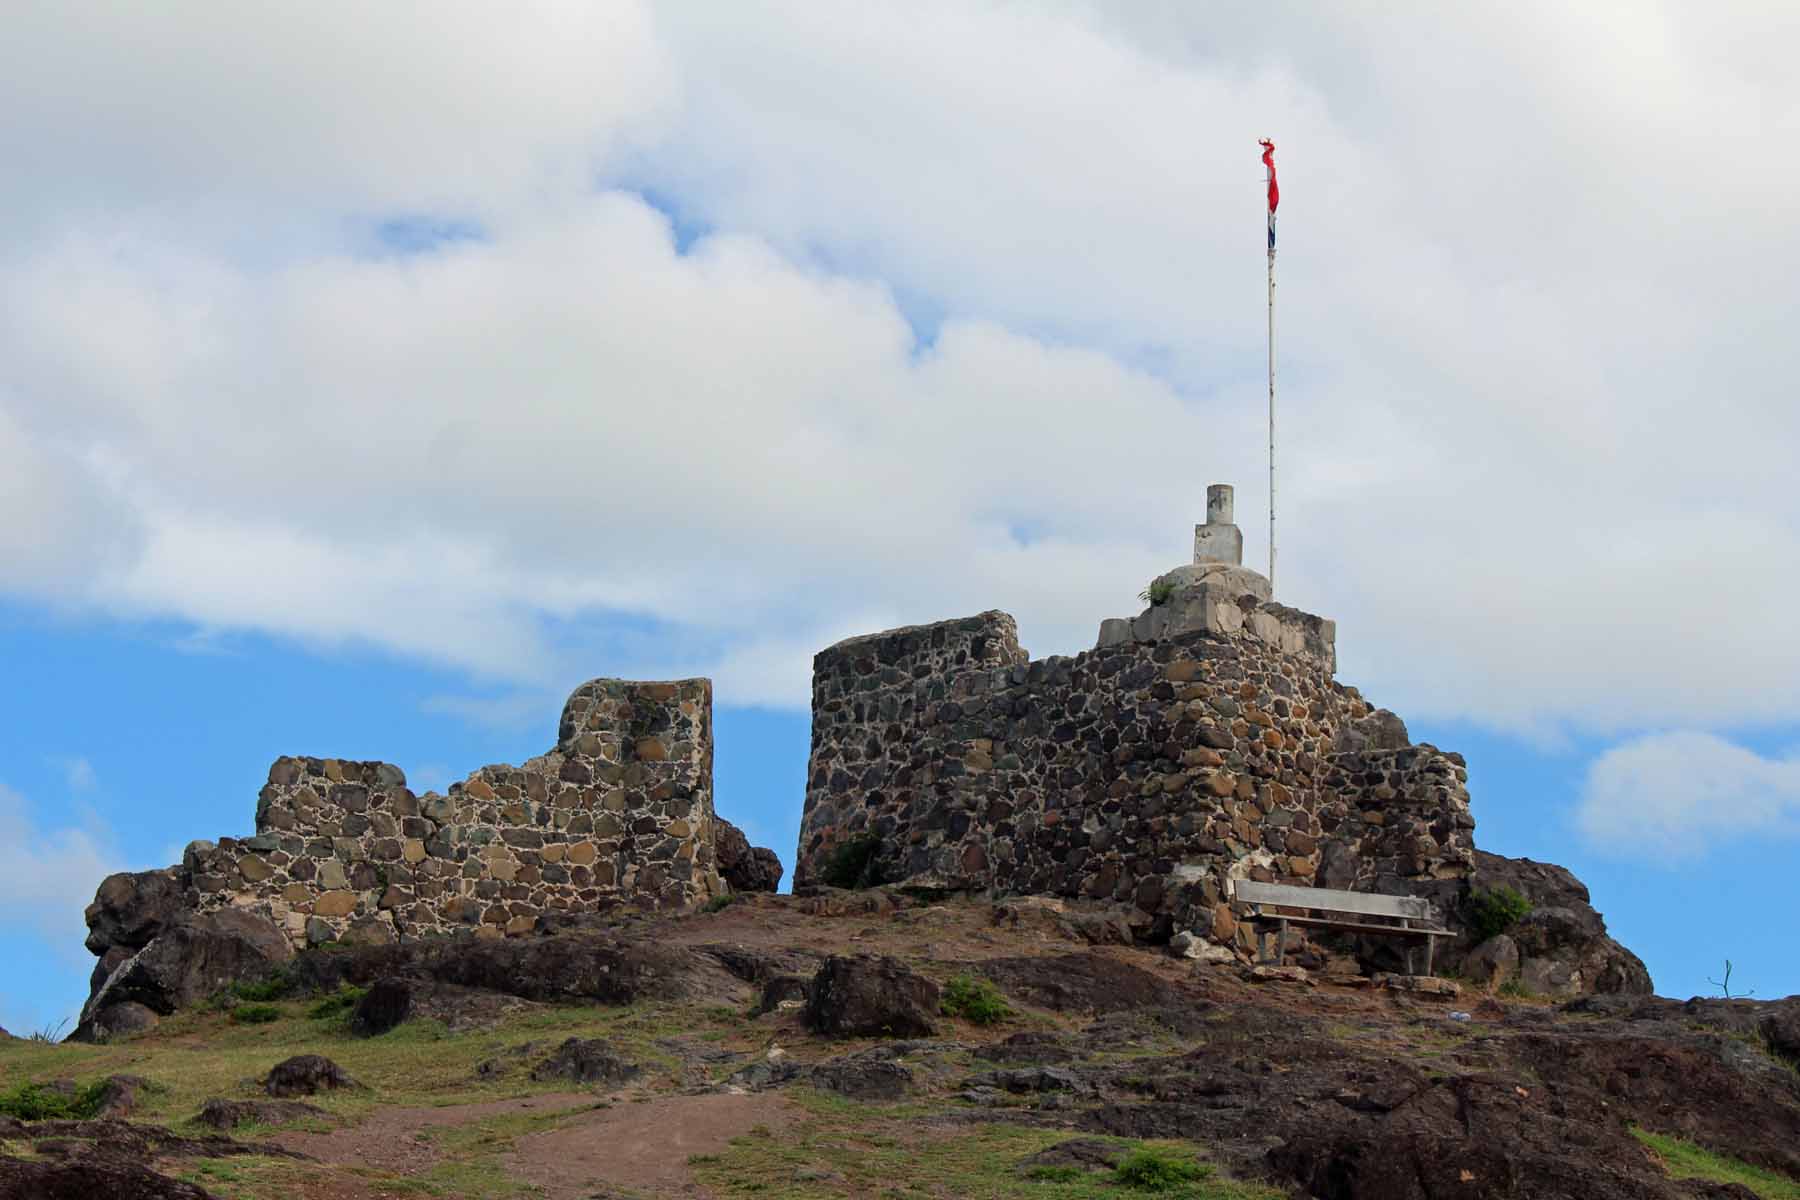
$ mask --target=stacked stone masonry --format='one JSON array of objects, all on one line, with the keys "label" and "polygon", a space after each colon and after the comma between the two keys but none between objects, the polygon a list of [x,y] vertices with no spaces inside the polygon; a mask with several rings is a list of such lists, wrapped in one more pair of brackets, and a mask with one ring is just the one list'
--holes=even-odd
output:
[{"label": "stacked stone masonry", "polygon": [[339,940],[376,941],[465,930],[489,937],[529,931],[545,913],[595,911],[623,903],[654,908],[686,906],[727,891],[715,870],[710,682],[704,678],[653,684],[600,678],[576,690],[563,710],[556,748],[519,766],[485,766],[443,793],[414,794],[400,769],[386,763],[286,757],[276,760],[258,802],[255,837],[192,843],[183,859],[189,907],[202,912],[233,906],[269,916],[297,945]]},{"label": "stacked stone masonry", "polygon": [[1473,863],[1473,822],[1461,756],[1406,744],[1403,727],[1334,679],[1331,623],[1245,594],[1244,619],[1156,625],[1166,635],[1133,639],[1110,622],[1100,649],[1030,662],[1009,615],[999,612],[852,639],[820,652],[814,662],[813,740],[795,883],[816,882],[836,847],[858,835],[874,835],[884,876],[920,886],[1112,899],[1248,950],[1228,900],[1230,878],[1404,893],[1467,877]]}]

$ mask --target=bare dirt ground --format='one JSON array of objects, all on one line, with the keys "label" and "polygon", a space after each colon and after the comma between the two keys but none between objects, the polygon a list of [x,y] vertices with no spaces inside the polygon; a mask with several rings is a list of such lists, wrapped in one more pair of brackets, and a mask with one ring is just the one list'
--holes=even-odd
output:
[{"label": "bare dirt ground", "polygon": [[275,1135],[269,1140],[325,1164],[377,1169],[397,1175],[414,1176],[429,1170],[442,1157],[424,1131],[475,1123],[491,1117],[516,1114],[548,1114],[594,1107],[598,1099],[593,1093],[554,1093],[492,1102],[425,1107],[402,1107],[376,1110],[356,1124],[324,1132],[292,1131]]},{"label": "bare dirt ground", "polygon": [[633,1196],[682,1196],[709,1197],[713,1194],[693,1183],[690,1156],[717,1154],[733,1139],[761,1126],[777,1133],[786,1129],[801,1115],[795,1105],[777,1093],[668,1096],[596,1110],[547,1131],[519,1138],[509,1159],[509,1171],[539,1187],[547,1200],[583,1200],[612,1190]]}]

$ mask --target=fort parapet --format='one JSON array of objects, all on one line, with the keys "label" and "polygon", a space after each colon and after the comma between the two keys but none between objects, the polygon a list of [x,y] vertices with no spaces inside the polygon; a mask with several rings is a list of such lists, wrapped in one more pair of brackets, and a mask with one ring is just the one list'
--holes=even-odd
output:
[{"label": "fort parapet", "polygon": [[883,877],[920,886],[1112,899],[1246,948],[1225,898],[1230,877],[1401,893],[1465,877],[1473,867],[1472,819],[1462,757],[1407,742],[1403,724],[1335,680],[1335,623],[1273,602],[1265,578],[1240,566],[1241,536],[1230,523],[1230,497],[1215,490],[1208,525],[1196,530],[1196,562],[1160,577],[1139,617],[1106,621],[1093,651],[1032,661],[1018,642],[1015,620],[1001,611],[848,639],[814,659],[812,748],[795,878],[799,886],[819,881],[835,849],[852,838],[872,836]]},{"label": "fort parapet", "polygon": [[598,678],[575,690],[562,711],[557,746],[520,766],[485,766],[443,793],[414,794],[399,768],[386,763],[291,757],[276,759],[259,799],[254,837],[191,843],[182,863],[190,907],[202,912],[231,907],[266,915],[298,945],[338,940],[377,941],[463,929],[489,936],[529,931],[545,913],[593,911],[624,903],[650,908],[681,907],[727,891],[715,869],[711,681],[638,682]]}]

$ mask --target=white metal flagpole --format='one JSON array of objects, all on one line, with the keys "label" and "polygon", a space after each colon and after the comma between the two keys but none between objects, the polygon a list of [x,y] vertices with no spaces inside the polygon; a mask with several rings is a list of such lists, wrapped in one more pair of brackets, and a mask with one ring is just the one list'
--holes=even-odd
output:
[{"label": "white metal flagpole", "polygon": [[1276,474],[1275,435],[1276,400],[1275,379],[1275,223],[1278,195],[1273,157],[1274,145],[1270,139],[1262,139],[1260,143],[1264,149],[1263,160],[1267,168],[1268,212],[1267,279],[1268,313],[1268,453],[1269,475],[1269,562],[1268,575],[1272,593],[1274,588],[1276,561]]}]

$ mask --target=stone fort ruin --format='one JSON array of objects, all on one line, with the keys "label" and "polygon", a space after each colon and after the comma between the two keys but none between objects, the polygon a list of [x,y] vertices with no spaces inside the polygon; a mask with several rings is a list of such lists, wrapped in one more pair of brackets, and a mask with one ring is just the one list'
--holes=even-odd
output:
[{"label": "stone fort ruin", "polygon": [[[847,856],[861,856],[862,878],[932,890],[1051,896],[1127,906],[1137,935],[1156,942],[1186,930],[1203,957],[1250,959],[1254,940],[1230,903],[1235,879],[1427,897],[1452,919],[1476,878],[1531,891],[1541,907],[1518,927],[1520,975],[1540,992],[1649,991],[1643,964],[1608,936],[1582,885],[1562,869],[1478,852],[1462,757],[1410,741],[1400,720],[1335,679],[1335,623],[1275,602],[1267,578],[1244,567],[1230,487],[1212,486],[1191,561],[1154,580],[1140,615],[1103,621],[1093,650],[1032,661],[1018,642],[1014,619],[1000,611],[846,639],[814,657],[811,751],[794,877],[799,889],[831,882]],[[563,709],[554,748],[518,766],[484,766],[443,793],[414,794],[398,767],[381,762],[279,757],[258,797],[254,836],[191,843],[178,867],[107,878],[88,910],[88,948],[99,957],[81,1030],[87,1037],[127,1028],[192,1000],[234,953],[268,957],[327,943],[382,943],[459,933],[488,938],[528,935],[609,908],[682,909],[740,890],[776,890],[781,864],[714,812],[711,682],[594,680],[577,688]]]},{"label": "stone fort ruin", "polygon": [[1460,887],[1475,865],[1466,768],[1461,756],[1409,743],[1400,721],[1335,680],[1335,623],[1274,602],[1267,578],[1242,566],[1242,533],[1233,522],[1232,488],[1217,484],[1208,490],[1208,522],[1196,527],[1193,561],[1154,580],[1140,616],[1102,621],[1094,650],[1033,661],[1018,643],[1014,619],[1002,611],[853,638],[822,651],[814,661],[812,748],[795,880],[801,886],[818,881],[838,848],[861,837],[884,880],[923,886],[1113,900],[1133,904],[1169,928],[1193,929],[1223,945],[1251,948],[1227,898],[1232,877],[1360,890],[1446,894]]}]

